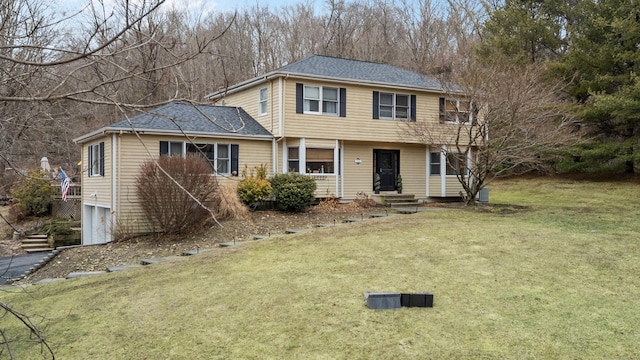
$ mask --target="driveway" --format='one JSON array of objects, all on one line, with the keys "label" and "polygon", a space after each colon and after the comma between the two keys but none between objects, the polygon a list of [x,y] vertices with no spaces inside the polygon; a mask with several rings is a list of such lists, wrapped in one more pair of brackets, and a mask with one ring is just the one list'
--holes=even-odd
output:
[{"label": "driveway", "polygon": [[0,285],[5,284],[10,279],[18,278],[36,264],[51,254],[51,252],[41,252],[38,253],[22,255],[18,255],[11,257],[6,257],[0,258]]}]

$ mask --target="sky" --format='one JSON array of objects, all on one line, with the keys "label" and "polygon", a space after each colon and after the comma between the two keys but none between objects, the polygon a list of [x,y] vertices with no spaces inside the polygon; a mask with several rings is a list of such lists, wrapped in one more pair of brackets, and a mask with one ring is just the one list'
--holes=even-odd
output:
[{"label": "sky", "polygon": [[[282,7],[304,2],[306,4],[314,4],[317,10],[322,9],[325,4],[324,0],[226,0],[166,0],[162,8],[168,8],[175,7],[181,9],[186,9],[192,12],[201,13],[205,15],[218,12],[231,12],[238,10],[247,9],[257,4],[275,9]],[[71,12],[81,9],[88,4],[91,0],[58,0],[58,9]],[[106,4],[107,8],[118,0],[102,0]],[[97,4],[100,0],[92,0]]]}]

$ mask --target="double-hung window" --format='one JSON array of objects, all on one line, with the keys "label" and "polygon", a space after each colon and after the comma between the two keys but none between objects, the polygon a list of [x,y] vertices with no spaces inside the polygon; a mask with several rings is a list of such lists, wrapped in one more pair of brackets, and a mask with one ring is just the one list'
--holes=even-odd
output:
[{"label": "double-hung window", "polygon": [[297,147],[289,147],[288,150],[288,171],[291,172],[300,172],[299,169],[299,148]]},{"label": "double-hung window", "polygon": [[474,103],[466,99],[450,99],[440,98],[439,103],[439,118],[441,123],[451,123],[470,124],[477,120],[478,110]]},{"label": "double-hung window", "polygon": [[461,153],[446,153],[446,175],[458,175],[466,173],[466,159],[465,154]]},{"label": "double-hung window", "polygon": [[298,83],[296,86],[296,113],[303,114],[309,114],[326,115],[344,117],[346,116],[346,89],[337,87],[314,85],[306,85]]},{"label": "double-hung window", "polygon": [[259,89],[259,106],[258,115],[265,115],[267,114],[267,110],[268,102],[267,103],[268,97],[268,89],[265,87]]},{"label": "double-hung window", "polygon": [[160,141],[160,155],[176,156],[195,155],[204,157],[211,165],[212,172],[214,168],[217,174],[238,176],[238,152],[239,146],[234,144],[214,143],[190,143],[178,141]]},{"label": "double-hung window", "polygon": [[104,141],[96,144],[90,145],[88,147],[88,176],[104,176]]},{"label": "double-hung window", "polygon": [[373,94],[373,119],[387,119],[405,121],[414,121],[416,118],[416,97],[414,95],[380,92],[374,91]]},{"label": "double-hung window", "polygon": [[441,163],[441,152],[431,152],[430,155],[430,175],[440,175],[441,171],[440,169]]},{"label": "double-hung window", "polygon": [[338,115],[339,103],[339,99],[338,95],[339,89],[337,88],[321,86],[314,86],[304,85],[304,113],[313,113],[327,115]]}]

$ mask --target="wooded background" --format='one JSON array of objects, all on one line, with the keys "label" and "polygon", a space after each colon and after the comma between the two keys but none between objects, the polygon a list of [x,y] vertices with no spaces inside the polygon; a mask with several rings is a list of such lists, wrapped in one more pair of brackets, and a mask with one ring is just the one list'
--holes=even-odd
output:
[{"label": "wooded background", "polygon": [[[72,167],[80,160],[79,148],[71,139],[175,98],[203,102],[206,94],[315,54],[386,63],[449,81],[478,84],[475,74],[491,72],[473,70],[493,68],[506,80],[551,83],[554,93],[543,106],[558,106],[562,114],[585,133],[585,141],[555,156],[553,166],[561,170],[636,172],[640,163],[638,138],[640,118],[640,0],[500,1],[466,0],[430,1],[326,0],[320,10],[306,2],[282,7],[258,3],[236,12],[196,12],[167,7],[162,0],[118,1],[114,8],[106,8],[101,1],[88,1],[82,10],[73,13],[42,0],[0,0],[0,178],[7,167],[24,168],[39,166],[40,157],[47,156],[51,163]],[[532,67],[539,69],[537,79],[517,77]]]}]

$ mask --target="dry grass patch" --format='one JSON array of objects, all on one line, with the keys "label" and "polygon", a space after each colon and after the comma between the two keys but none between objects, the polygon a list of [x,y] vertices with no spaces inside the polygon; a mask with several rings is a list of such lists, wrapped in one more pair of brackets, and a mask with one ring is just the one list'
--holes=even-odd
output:
[{"label": "dry grass patch", "polygon": [[[640,223],[632,200],[640,196],[640,190],[622,184],[628,200],[615,203],[633,216],[619,222],[629,228],[612,230],[604,221],[580,225],[568,219],[576,215],[572,212],[555,212],[560,208],[598,205],[594,199],[569,204],[548,203],[544,191],[522,199],[514,195],[524,185],[533,190],[548,186],[553,191],[553,181],[529,180],[536,183],[503,182],[492,188],[491,200],[529,206],[531,210],[499,215],[471,209],[426,212],[319,229],[213,252],[135,271],[28,288],[30,293],[2,294],[3,300],[15,305],[21,312],[46,315],[47,335],[60,359],[103,358],[206,359],[227,358],[381,358],[639,358],[640,288],[640,243],[635,241]],[[365,308],[362,293],[371,291],[434,292],[434,308],[376,311]],[[587,213],[587,222],[597,218],[597,213]],[[562,190],[549,199],[563,200]],[[635,226],[635,237],[628,236]]]}]

